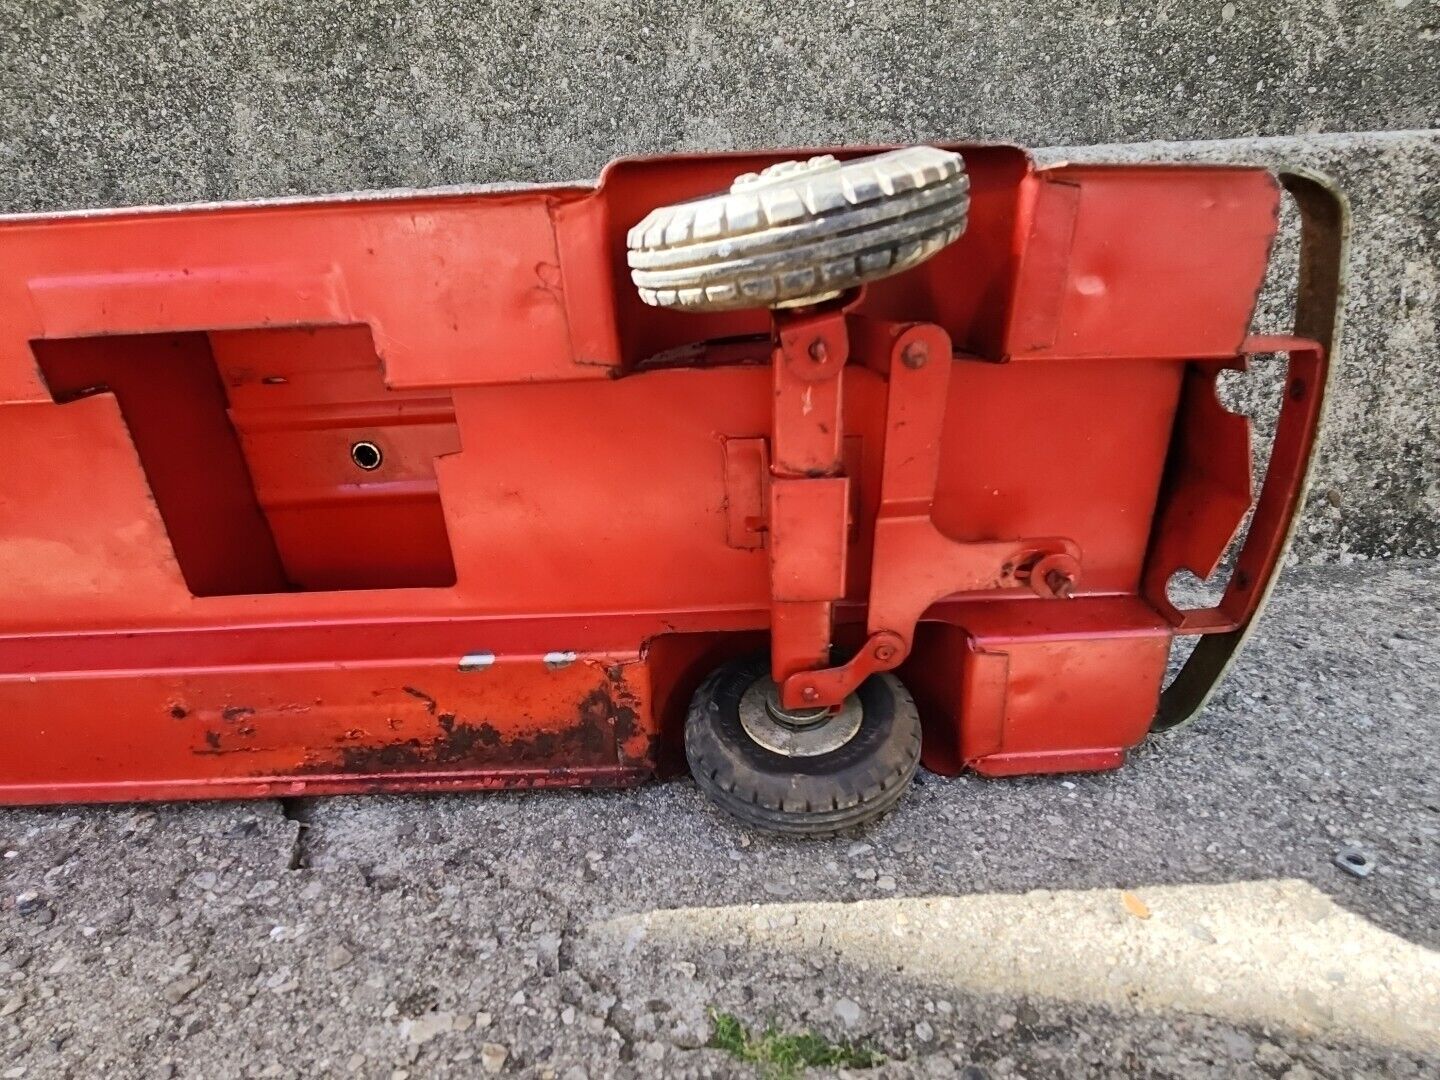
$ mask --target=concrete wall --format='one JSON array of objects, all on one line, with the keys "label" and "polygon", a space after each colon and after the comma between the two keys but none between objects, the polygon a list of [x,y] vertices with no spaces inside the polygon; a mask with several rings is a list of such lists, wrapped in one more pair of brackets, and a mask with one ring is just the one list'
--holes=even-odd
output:
[{"label": "concrete wall", "polygon": [[[1440,8],[1434,0],[1222,1],[884,0],[688,3],[615,0],[382,3],[243,2],[70,3],[0,0],[0,209],[21,210],[242,197],[388,186],[591,177],[613,156],[666,150],[976,138],[1089,148],[1086,158],[1180,157],[1313,163],[1338,175],[1353,195],[1357,223],[1346,344],[1319,480],[1297,549],[1304,560],[1440,555],[1440,362],[1436,349],[1440,179]],[[1273,322],[1285,299],[1279,288],[1265,317]],[[1117,147],[1147,139],[1164,145]]]},{"label": "concrete wall", "polygon": [[900,141],[962,136],[1048,145],[1424,128],[1440,119],[1435,56],[1440,14],[1432,0],[1300,0],[1151,0],[966,0],[720,0],[504,0],[320,3],[313,0],[110,3],[0,0],[0,205],[27,208],[159,201],[467,181],[572,179],[591,176],[613,155],[673,149]]}]

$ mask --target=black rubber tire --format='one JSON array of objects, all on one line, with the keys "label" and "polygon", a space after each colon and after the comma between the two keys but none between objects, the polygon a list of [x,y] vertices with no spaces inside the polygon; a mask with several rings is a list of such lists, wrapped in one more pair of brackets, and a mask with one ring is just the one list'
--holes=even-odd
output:
[{"label": "black rubber tire", "polygon": [[633,280],[644,302],[653,306],[700,312],[785,305],[833,295],[862,283],[899,273],[933,256],[963,233],[968,215],[969,183],[960,154],[918,145],[843,162],[828,156],[777,164],[763,173],[739,178],[727,193],[655,209],[629,232],[626,243]]},{"label": "black rubber tire", "polygon": [[916,771],[920,759],[921,729],[915,702],[898,678],[888,673],[871,676],[857,691],[862,707],[861,726],[853,738],[834,751],[809,757],[786,757],[753,742],[740,722],[739,704],[747,688],[769,673],[769,658],[763,654],[733,661],[711,674],[694,694],[685,727],[685,752],[696,783],[724,810],[747,824],[772,832],[800,836],[828,836],[859,826],[881,816],[899,801]]}]

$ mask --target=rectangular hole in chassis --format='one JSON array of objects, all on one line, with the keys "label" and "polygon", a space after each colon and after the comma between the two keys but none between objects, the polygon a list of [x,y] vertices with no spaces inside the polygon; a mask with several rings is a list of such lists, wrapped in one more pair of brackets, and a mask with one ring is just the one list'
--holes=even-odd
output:
[{"label": "rectangular hole in chassis", "polygon": [[115,395],[189,589],[196,596],[454,585],[455,571],[435,476],[434,458],[460,450],[451,397],[428,391],[390,391],[366,326],[151,334],[36,341],[31,344],[53,398],[60,404],[101,392]]}]

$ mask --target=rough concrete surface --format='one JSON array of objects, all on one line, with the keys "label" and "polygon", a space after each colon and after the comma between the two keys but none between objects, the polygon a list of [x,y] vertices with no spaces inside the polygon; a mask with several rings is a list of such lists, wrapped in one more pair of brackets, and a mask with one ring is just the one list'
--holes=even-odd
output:
[{"label": "rough concrete surface", "polygon": [[[1148,743],[1117,774],[1005,781],[922,777],[896,812],[862,835],[802,844],[749,834],[711,809],[688,780],[613,792],[0,811],[0,1077],[474,1076],[496,1066],[507,1076],[749,1076],[722,1050],[707,1048],[711,1010],[871,1044],[887,1061],[867,1076],[1420,1077],[1440,1071],[1440,811],[1432,707],[1440,687],[1440,565],[1294,569],[1231,681],[1196,724]],[[1332,862],[1344,845],[1359,844],[1377,863],[1370,877],[1354,878]]]},{"label": "rough concrete surface", "polygon": [[494,180],[567,180],[594,175],[614,155],[667,150],[976,138],[1044,145],[1424,128],[1440,125],[1437,48],[1440,14],[1433,0],[1155,0],[1151,2],[1014,0],[798,0],[788,3],[605,0],[311,4],[256,0],[151,0],[145,3],[0,1],[0,204],[13,209],[146,202]]}]

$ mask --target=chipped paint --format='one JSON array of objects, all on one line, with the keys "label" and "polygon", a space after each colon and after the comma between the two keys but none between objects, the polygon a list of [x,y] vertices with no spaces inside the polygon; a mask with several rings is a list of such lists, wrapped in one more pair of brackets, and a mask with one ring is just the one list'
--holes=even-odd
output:
[{"label": "chipped paint", "polygon": [[542,659],[545,666],[551,670],[558,670],[566,667],[575,662],[577,658],[577,653],[573,651],[553,651],[545,654]]},{"label": "chipped paint", "polygon": [[[445,709],[433,712],[435,729],[415,731],[391,742],[351,745],[342,741],[334,748],[338,757],[313,760],[299,771],[312,773],[387,774],[431,771],[453,766],[473,769],[529,766],[556,769],[626,766],[654,767],[649,746],[644,756],[631,757],[623,744],[635,734],[639,721],[636,698],[622,679],[613,680],[607,671],[607,684],[589,691],[572,704],[567,716],[555,718],[559,726],[520,736],[508,734],[481,716],[464,716]],[[207,750],[212,753],[237,752],[241,749],[227,750],[211,742]]]},{"label": "chipped paint", "polygon": [[496,658],[494,652],[477,652],[466,654],[459,659],[458,670],[462,672],[482,671],[493,665]]}]

